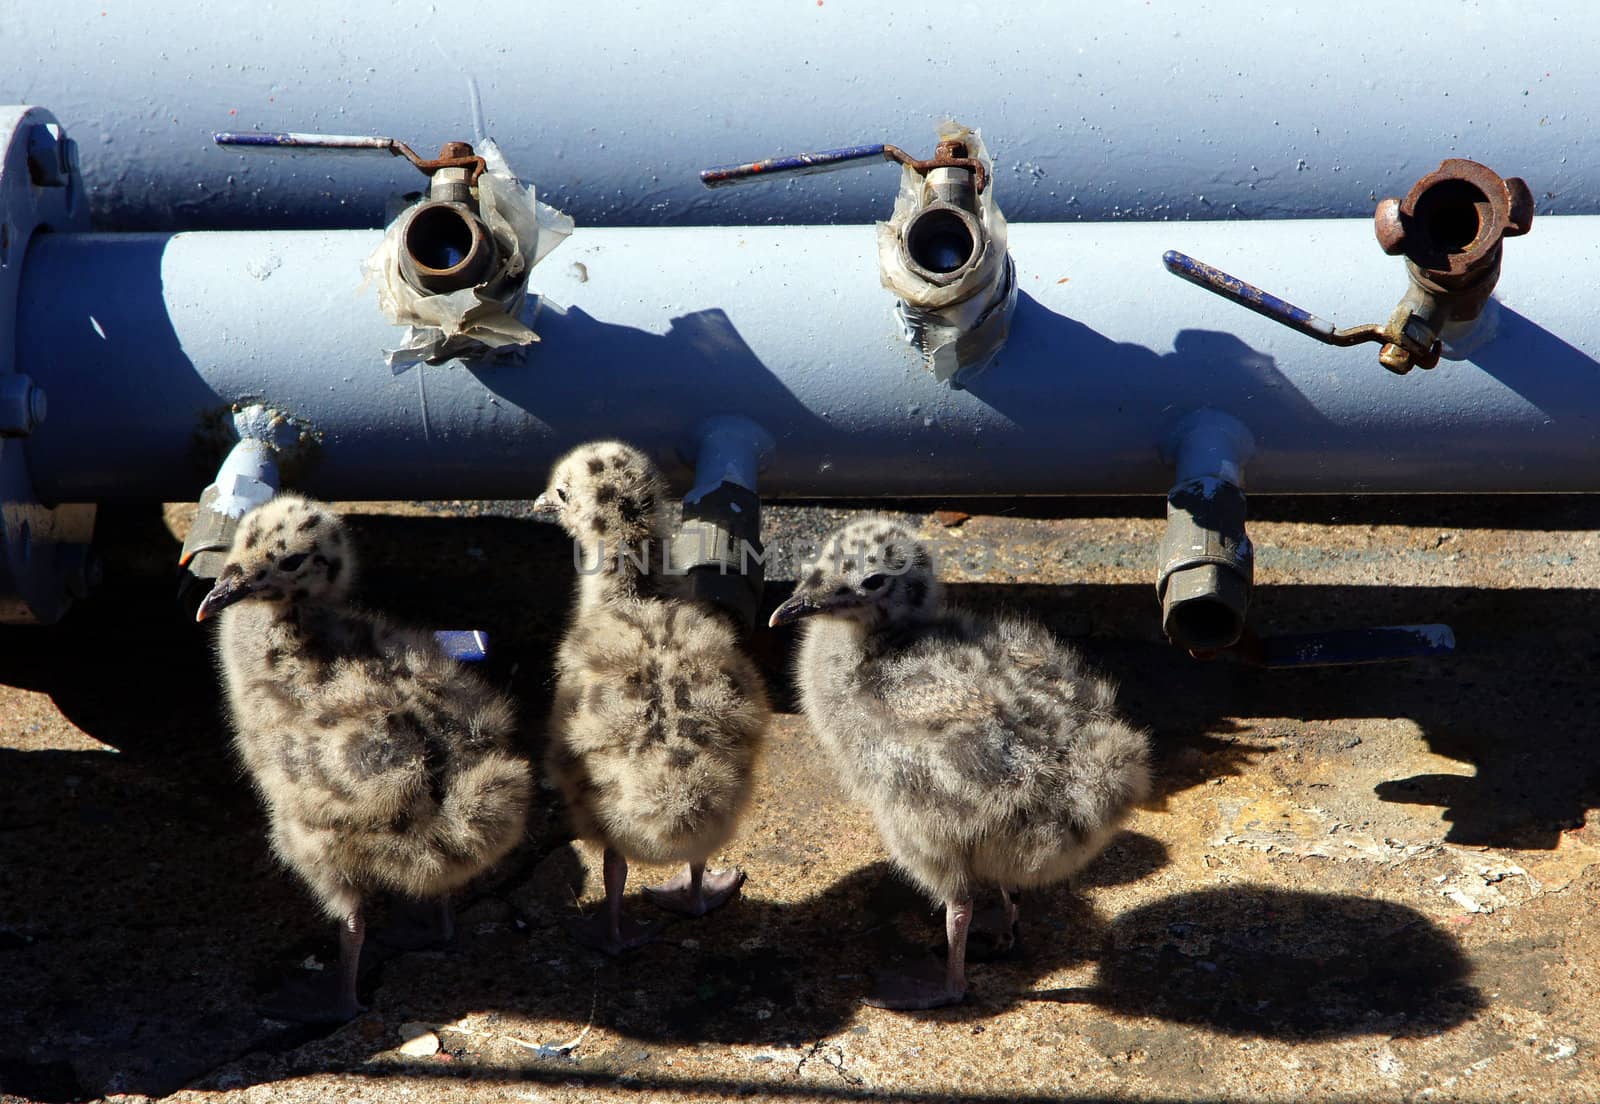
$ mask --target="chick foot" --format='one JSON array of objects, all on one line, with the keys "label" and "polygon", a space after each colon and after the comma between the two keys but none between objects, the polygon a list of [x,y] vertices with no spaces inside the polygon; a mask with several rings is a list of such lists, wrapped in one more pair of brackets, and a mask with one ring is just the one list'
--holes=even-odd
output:
[{"label": "chick foot", "polygon": [[340,956],[337,969],[303,973],[285,983],[280,990],[256,1008],[259,1014],[270,1019],[303,1023],[344,1023],[366,1010],[357,998],[357,985],[365,928],[362,912],[357,906],[340,926],[339,939]]},{"label": "chick foot", "polygon": [[863,999],[867,1005],[894,1010],[922,1010],[957,1004],[964,999],[966,991],[965,967],[968,932],[973,919],[973,902],[968,898],[946,903],[946,932],[948,949],[943,971],[935,971],[930,959],[916,972],[908,974],[880,974],[873,994]]},{"label": "chick foot", "polygon": [[568,931],[581,942],[614,956],[652,942],[660,932],[661,925],[642,924],[623,917],[622,908],[628,870],[626,858],[609,846],[603,854],[603,879],[606,892],[605,910],[587,918],[574,918],[566,924]]},{"label": "chick foot", "polygon": [[661,886],[644,888],[644,893],[650,901],[662,909],[693,917],[699,917],[725,904],[736,896],[746,878],[746,873],[737,868],[706,871],[703,863],[691,863]]}]

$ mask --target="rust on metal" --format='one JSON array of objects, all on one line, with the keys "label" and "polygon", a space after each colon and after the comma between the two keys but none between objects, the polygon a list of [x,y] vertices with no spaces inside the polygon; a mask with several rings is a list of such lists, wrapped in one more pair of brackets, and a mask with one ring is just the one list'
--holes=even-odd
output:
[{"label": "rust on metal", "polygon": [[1472,322],[1480,316],[1499,279],[1503,239],[1529,232],[1535,211],[1531,191],[1521,177],[1504,178],[1483,164],[1453,157],[1417,181],[1403,199],[1383,199],[1375,213],[1375,232],[1380,245],[1388,255],[1405,255],[1411,286],[1389,322],[1379,360],[1388,369],[1402,374],[1414,366],[1430,368],[1436,365],[1443,345],[1438,337],[1447,325]]},{"label": "rust on metal", "polygon": [[948,140],[940,142],[932,158],[921,160],[916,159],[900,148],[891,144],[885,144],[883,148],[884,157],[902,164],[925,176],[932,170],[940,168],[955,168],[964,169],[974,174],[975,190],[981,194],[987,186],[988,178],[985,168],[978,159],[970,157],[968,147],[959,140]]},{"label": "rust on metal", "polygon": [[1531,192],[1522,178],[1504,178],[1480,163],[1464,159],[1447,159],[1435,170],[1417,181],[1403,199],[1387,198],[1380,203],[1375,214],[1375,231],[1381,247],[1390,255],[1403,254],[1431,280],[1446,286],[1461,281],[1470,281],[1498,261],[1502,238],[1525,235],[1530,229],[1535,210]]},{"label": "rust on metal", "polygon": [[476,154],[468,142],[453,141],[444,143],[438,157],[430,160],[423,159],[403,141],[393,140],[392,151],[404,157],[423,173],[431,176],[437,170],[449,168],[464,168],[468,170],[468,184],[475,187],[479,177],[487,168],[484,158]]}]

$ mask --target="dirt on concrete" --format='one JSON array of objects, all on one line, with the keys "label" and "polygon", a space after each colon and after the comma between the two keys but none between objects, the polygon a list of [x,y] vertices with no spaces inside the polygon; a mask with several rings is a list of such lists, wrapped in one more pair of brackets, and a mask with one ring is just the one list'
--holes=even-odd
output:
[{"label": "dirt on concrete", "polygon": [[[596,857],[568,842],[553,793],[541,790],[523,847],[459,901],[460,935],[448,951],[371,954],[362,990],[371,1010],[333,1031],[264,1021],[252,1006],[289,972],[332,964],[335,933],[267,851],[262,815],[229,750],[206,634],[175,611],[173,566],[190,511],[179,507],[103,511],[106,586],[59,626],[0,632],[0,1098],[23,1100],[327,1101],[840,1099],[1213,1101],[1385,1100],[1592,1101],[1600,1098],[1600,938],[1588,922],[1600,897],[1600,769],[1594,749],[1600,509],[1580,499],[1484,504],[1459,501],[1252,500],[1258,566],[1252,625],[1263,635],[1386,624],[1450,623],[1456,655],[1398,664],[1279,671],[1188,657],[1161,641],[1152,578],[1160,522],[1149,503],[901,505],[899,512],[943,549],[954,599],[978,608],[1027,610],[1120,679],[1125,709],[1155,733],[1161,795],[1074,884],[1026,896],[1020,951],[974,967],[967,1004],[913,1015],[862,1006],[874,970],[936,953],[940,918],[889,866],[867,812],[847,804],[787,691],[787,635],[762,629],[753,641],[782,708],[742,832],[718,859],[750,873],[742,899],[717,914],[671,923],[658,943],[615,961],[573,943],[561,922],[601,899]],[[566,541],[510,504],[351,505],[364,560],[363,599],[422,625],[489,629],[496,647],[487,672],[522,700],[528,751],[538,761],[553,642],[566,615],[573,565]],[[770,507],[768,607],[786,594],[799,552],[849,513],[838,507]],[[667,873],[640,867],[635,886]]]}]

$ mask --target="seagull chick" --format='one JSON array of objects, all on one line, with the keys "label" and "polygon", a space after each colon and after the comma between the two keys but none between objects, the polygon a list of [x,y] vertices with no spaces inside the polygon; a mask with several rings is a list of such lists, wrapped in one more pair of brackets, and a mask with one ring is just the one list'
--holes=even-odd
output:
[{"label": "seagull chick", "polygon": [[796,667],[803,712],[832,757],[844,789],[871,808],[894,862],[946,909],[947,962],[936,978],[888,978],[868,1003],[897,1010],[930,1008],[960,1002],[966,993],[965,958],[974,895],[980,887],[998,887],[1002,902],[1001,940],[1014,938],[1016,913],[1012,890],[1062,881],[1094,858],[1111,838],[1120,819],[1150,790],[1148,739],[1116,713],[1113,684],[1086,671],[1079,657],[1041,628],[1021,621],[980,619],[946,608],[930,555],[909,530],[883,518],[851,522],[829,539],[816,566],[769,619],[772,627],[807,620]]},{"label": "seagull chick", "polygon": [[646,894],[662,908],[697,917],[731,899],[745,879],[742,870],[705,870],[706,860],[730,838],[750,792],[754,762],[771,715],[761,676],[742,650],[734,628],[708,608],[679,595],[681,578],[667,576],[663,483],[647,456],[622,442],[604,441],[580,446],[557,463],[535,510],[560,524],[577,544],[581,560],[574,615],[557,654],[557,682],[550,723],[546,770],[562,791],[578,837],[602,844],[607,907],[578,933],[594,946],[613,954],[649,941],[655,930],[623,919],[622,904],[628,861],[686,864],[683,872]]},{"label": "seagull chick", "polygon": [[198,610],[197,620],[219,617],[217,649],[238,751],[268,811],[273,851],[308,885],[326,912],[340,924],[340,968],[287,989],[262,1010],[273,1018],[338,1022],[358,1014],[357,974],[364,933],[363,900],[381,890],[431,902],[448,939],[449,894],[504,856],[521,837],[531,788],[530,765],[510,748],[516,722],[511,702],[474,673],[443,654],[429,633],[403,628],[351,606],[349,596],[357,565],[342,519],[323,504],[285,493],[242,518],[221,574]]}]

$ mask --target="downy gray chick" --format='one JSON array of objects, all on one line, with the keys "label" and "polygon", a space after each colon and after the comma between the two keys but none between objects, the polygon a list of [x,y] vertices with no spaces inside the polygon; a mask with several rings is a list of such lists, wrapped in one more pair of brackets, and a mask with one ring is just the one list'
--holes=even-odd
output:
[{"label": "downy gray chick", "polygon": [[220,614],[217,651],[239,752],[268,812],[273,850],[310,888],[326,912],[340,924],[340,968],[290,988],[262,1009],[273,1018],[340,1021],[361,1011],[355,986],[364,931],[362,900],[382,890],[433,903],[448,939],[449,894],[506,854],[521,837],[532,783],[529,764],[510,749],[516,721],[510,700],[439,650],[430,634],[401,627],[350,606],[349,592],[357,565],[342,519],[321,504],[286,493],[253,511],[241,521],[224,568],[196,614],[201,621]]},{"label": "downy gray chick", "polygon": [[893,1009],[932,1008],[964,998],[966,941],[978,887],[998,887],[1003,904],[1002,940],[1013,938],[1016,910],[1009,891],[1061,881],[1089,862],[1107,843],[1120,819],[1149,792],[1148,738],[1116,714],[1113,684],[1086,671],[1078,656],[1041,628],[1021,621],[979,619],[946,608],[929,554],[908,529],[884,519],[851,522],[828,540],[820,561],[769,619],[772,627],[807,619],[796,668],[803,710],[832,757],[844,787],[872,809],[892,859],[945,909],[949,956],[941,977],[887,979],[868,1003]]},{"label": "downy gray chick", "polygon": [[739,869],[706,871],[705,860],[729,839],[750,793],[753,765],[771,715],[761,676],[743,652],[734,628],[713,612],[679,595],[681,578],[665,574],[664,485],[647,456],[625,443],[606,441],[582,445],[559,461],[535,507],[540,515],[559,522],[576,543],[581,561],[574,615],[557,654],[557,682],[551,716],[545,771],[560,786],[578,837],[602,844],[607,908],[580,928],[579,937],[611,954],[648,942],[654,929],[623,920],[622,901],[629,860],[687,864],[682,872],[647,896],[663,908],[697,917],[731,899],[745,878]]}]

